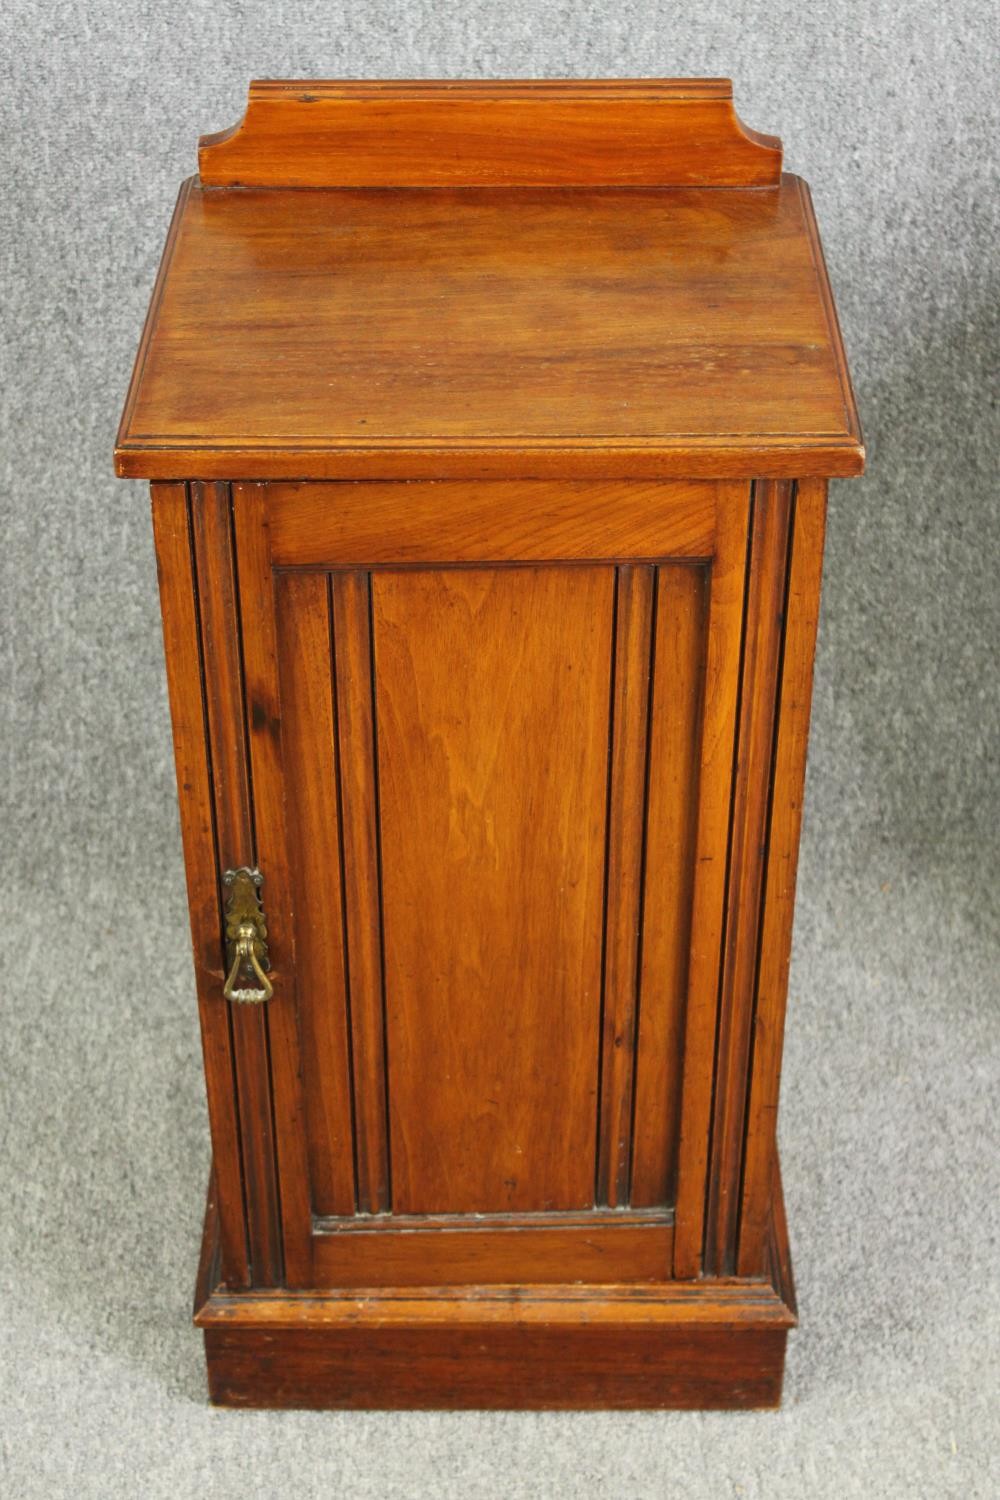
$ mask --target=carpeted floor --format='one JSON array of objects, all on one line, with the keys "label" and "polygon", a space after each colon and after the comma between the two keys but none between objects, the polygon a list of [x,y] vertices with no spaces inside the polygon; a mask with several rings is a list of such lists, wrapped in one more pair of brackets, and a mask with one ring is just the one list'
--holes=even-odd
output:
[{"label": "carpeted floor", "polygon": [[[14,0],[0,17],[3,321],[0,331],[3,929],[0,947],[0,1495],[14,1497],[287,1497],[745,1497],[749,1500],[993,1499],[1000,1491],[1000,842],[997,838],[1000,615],[996,392],[996,11],[982,0],[949,7],[778,3],[487,5],[282,3],[252,11],[236,1],[38,6]],[[872,455],[866,479],[833,492],[780,1132],[802,1323],[791,1344],[784,1410],[765,1415],[238,1415],[208,1409],[190,1300],[208,1156],[150,537],[143,490],[110,477],[113,430],[177,181],[193,169],[195,135],[233,123],[250,76],[563,75],[732,73],[743,118],[785,137],[789,165],[812,179]]]}]

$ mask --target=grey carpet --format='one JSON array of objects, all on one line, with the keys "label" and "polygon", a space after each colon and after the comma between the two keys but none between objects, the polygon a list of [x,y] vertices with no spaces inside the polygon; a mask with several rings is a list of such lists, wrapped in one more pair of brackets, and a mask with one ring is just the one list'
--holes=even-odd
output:
[{"label": "grey carpet", "polygon": [[[3,842],[0,1055],[0,1494],[13,1497],[361,1496],[746,1497],[994,1497],[1000,1490],[998,1039],[998,778],[1000,607],[995,405],[997,13],[988,1],[801,5],[800,0],[658,3],[360,4],[193,0],[187,5],[8,1],[0,17],[2,332]],[[217,1413],[206,1406],[198,1340],[187,1324],[207,1151],[146,495],[110,477],[113,433],[177,181],[193,170],[196,134],[234,122],[250,76],[436,76],[733,74],[744,120],[785,137],[789,165],[812,180],[872,455],[866,479],[833,490],[781,1132],[803,1326],[791,1343],[785,1409],[769,1415],[273,1415]]]}]

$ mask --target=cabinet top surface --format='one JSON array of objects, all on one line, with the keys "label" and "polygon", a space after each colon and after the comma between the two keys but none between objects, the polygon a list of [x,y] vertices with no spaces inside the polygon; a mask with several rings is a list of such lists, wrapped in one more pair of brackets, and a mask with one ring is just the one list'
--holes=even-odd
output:
[{"label": "cabinet top surface", "polygon": [[320,186],[205,185],[224,174],[210,162],[217,142],[230,151],[240,131],[202,141],[202,175],[182,188],[119,434],[117,472],[148,478],[325,478],[544,474],[835,475],[861,472],[861,433],[806,187],[774,168],[772,186],[625,185],[602,163],[609,184],[507,183],[495,169],[464,185],[382,185]]}]

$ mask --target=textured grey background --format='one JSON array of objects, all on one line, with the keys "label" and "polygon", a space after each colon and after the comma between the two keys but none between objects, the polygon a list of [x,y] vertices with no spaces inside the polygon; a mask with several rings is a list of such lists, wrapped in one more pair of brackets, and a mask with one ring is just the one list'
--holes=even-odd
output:
[{"label": "textured grey background", "polygon": [[[998,840],[998,517],[990,359],[996,346],[996,9],[990,1],[636,3],[307,4],[193,0],[187,5],[8,1],[0,17],[2,248],[3,913],[0,1042],[0,1490],[13,1496],[748,1496],[996,1496],[998,1474]],[[247,1415],[206,1408],[199,1343],[187,1323],[207,1150],[146,493],[111,478],[113,433],[178,180],[193,171],[196,135],[236,121],[250,76],[581,76],[733,75],[742,118],[785,139],[788,165],[812,180],[872,457],[864,481],[834,486],[781,1131],[803,1324],[793,1342],[781,1415]]]}]

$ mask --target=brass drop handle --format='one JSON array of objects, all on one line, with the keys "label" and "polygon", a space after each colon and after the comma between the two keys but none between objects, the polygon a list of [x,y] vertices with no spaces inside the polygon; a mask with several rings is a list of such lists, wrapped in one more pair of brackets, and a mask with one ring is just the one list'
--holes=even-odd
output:
[{"label": "brass drop handle", "polygon": [[[256,952],[257,942],[257,930],[252,922],[245,922],[240,925],[234,947],[233,962],[223,990],[224,997],[231,1001],[258,1003],[269,1000],[273,994],[273,986],[262,968]],[[248,977],[249,969],[260,983],[260,988],[237,987],[237,980],[242,977]]]},{"label": "brass drop handle", "polygon": [[273,996],[273,987],[266,972],[270,967],[266,940],[268,931],[258,892],[264,880],[259,870],[242,867],[236,870],[226,870],[223,879],[230,892],[226,905],[226,926],[228,975],[223,988],[224,999],[244,1003],[260,1003],[268,1001]]}]

